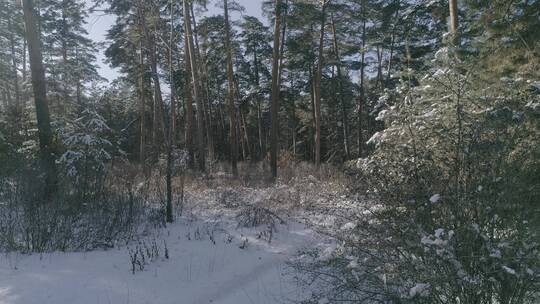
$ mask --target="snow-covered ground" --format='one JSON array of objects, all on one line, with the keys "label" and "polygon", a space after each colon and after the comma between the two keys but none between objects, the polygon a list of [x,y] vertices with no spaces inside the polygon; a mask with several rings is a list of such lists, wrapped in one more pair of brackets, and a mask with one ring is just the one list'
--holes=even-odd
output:
[{"label": "snow-covered ground", "polygon": [[[314,233],[300,224],[292,222],[279,226],[270,243],[256,237],[259,228],[237,229],[232,224],[212,223],[202,220],[180,219],[175,223],[160,231],[159,236],[153,236],[161,251],[160,257],[147,265],[143,271],[131,272],[130,251],[134,245],[120,247],[115,249],[82,253],[58,253],[26,255],[14,254],[2,255],[0,262],[0,304],[41,304],[45,303],[66,304],[124,303],[129,304],[160,303],[220,303],[224,304],[275,303],[302,298],[302,290],[293,284],[285,262],[296,254],[298,250],[315,243]],[[169,259],[164,258],[164,242],[168,245]],[[208,231],[214,231],[215,245],[209,238]],[[245,249],[240,248],[245,238],[249,239]]]},{"label": "snow-covered ground", "polygon": [[[344,187],[339,179],[331,182],[318,182],[312,175],[284,184],[260,187],[231,184],[218,178],[210,181],[194,181],[186,188],[184,213],[174,223],[159,229],[145,229],[137,241],[118,245],[115,249],[65,253],[59,252],[41,254],[23,255],[19,253],[0,254],[0,304],[110,304],[191,304],[217,303],[222,304],[245,304],[288,303],[292,300],[301,300],[312,293],[294,281],[294,272],[287,262],[300,256],[306,250],[331,246],[334,241],[317,233],[302,223],[307,222],[332,223],[335,217],[330,214]],[[276,231],[269,237],[267,225],[249,228],[239,227],[239,215],[248,206],[260,206],[273,211],[284,223],[276,219]],[[154,241],[159,252],[158,257],[151,260],[147,256],[144,271],[137,268],[133,274],[131,258],[137,246],[142,242],[143,246],[150,246]],[[169,257],[165,258],[165,246]],[[343,196],[339,201],[346,201]]]}]

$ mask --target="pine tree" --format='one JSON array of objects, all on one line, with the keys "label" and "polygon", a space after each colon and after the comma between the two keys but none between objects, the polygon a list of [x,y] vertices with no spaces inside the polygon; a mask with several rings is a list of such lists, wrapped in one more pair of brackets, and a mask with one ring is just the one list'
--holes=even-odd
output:
[{"label": "pine tree", "polygon": [[32,0],[24,0],[22,3],[24,15],[26,37],[28,45],[32,83],[36,113],[39,137],[40,155],[42,166],[45,172],[46,178],[45,178],[47,197],[49,197],[55,193],[57,188],[57,181],[55,159],[52,139],[53,135],[50,123],[50,117],[46,91],[45,71],[43,65],[41,46],[37,25],[34,5]]},{"label": "pine tree", "polygon": [[225,42],[226,46],[227,68],[228,97],[229,119],[229,136],[230,158],[233,177],[238,177],[237,161],[238,159],[238,152],[237,133],[236,129],[237,125],[235,99],[235,94],[232,57],[229,16],[228,4],[228,0],[224,0],[223,4],[225,28]]},{"label": "pine tree", "polygon": [[279,146],[278,145],[278,131],[279,126],[278,117],[280,95],[279,76],[280,44],[281,44],[280,40],[281,22],[281,16],[282,4],[281,0],[276,0],[275,5],[274,36],[272,62],[272,88],[271,99],[272,97],[271,106],[271,153],[270,158],[272,179],[273,177],[274,181],[277,177],[277,162]]}]

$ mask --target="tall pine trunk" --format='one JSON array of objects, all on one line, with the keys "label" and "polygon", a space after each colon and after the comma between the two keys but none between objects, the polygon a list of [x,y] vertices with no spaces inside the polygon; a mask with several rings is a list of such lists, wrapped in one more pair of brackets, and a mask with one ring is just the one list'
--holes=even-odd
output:
[{"label": "tall pine trunk", "polygon": [[234,85],[233,72],[232,53],[230,39],[230,28],[228,10],[228,0],[224,0],[223,4],[224,4],[225,32],[225,40],[227,63],[227,72],[228,94],[229,127],[229,134],[230,158],[232,173],[234,177],[238,176],[237,162],[238,158],[238,146],[236,132],[236,114]]},{"label": "tall pine trunk", "polygon": [[[193,114],[193,97],[192,99],[193,86],[191,77],[186,77],[184,81],[185,85],[185,143],[188,151],[189,157],[189,165],[192,169],[194,167],[195,153],[193,142],[193,135],[194,131],[193,124],[194,119]],[[191,75],[190,57],[189,48],[187,47],[185,49],[185,65],[186,75]],[[185,45],[187,46],[188,40],[187,31],[184,31]]]},{"label": "tall pine trunk", "polygon": [[285,3],[285,11],[282,20],[281,24],[282,24],[281,34],[280,47],[279,65],[279,69],[278,80],[281,88],[281,84],[282,78],[281,78],[283,70],[283,63],[285,47],[285,42],[287,30],[287,26],[288,4],[288,0],[286,0]]},{"label": "tall pine trunk", "polygon": [[272,178],[274,181],[277,177],[277,168],[278,146],[278,123],[279,97],[280,90],[279,81],[280,34],[281,26],[281,0],[275,0],[275,22],[274,35],[273,52],[272,75],[272,85],[271,118],[271,161],[270,159]]},{"label": "tall pine trunk", "polygon": [[173,206],[172,202],[173,198],[172,187],[172,176],[173,154],[172,154],[175,143],[176,113],[175,87],[173,62],[174,38],[174,0],[170,0],[170,21],[169,46],[169,56],[168,60],[169,66],[170,96],[170,111],[168,128],[167,151],[167,160],[166,185],[167,189],[166,216],[166,222],[173,223]]},{"label": "tall pine trunk", "polygon": [[336,28],[334,19],[332,14],[331,18],[333,37],[333,41],[334,51],[336,58],[336,63],[338,82],[339,95],[341,108],[341,113],[343,136],[343,143],[345,155],[345,160],[350,160],[349,139],[349,131],[347,111],[345,103],[343,84],[343,79],[341,67],[341,60],[337,38]]},{"label": "tall pine trunk", "polygon": [[[391,35],[390,52],[388,61],[387,72],[385,82],[385,87],[388,87],[391,76],[391,72],[392,64],[394,56],[394,52],[396,36],[396,31],[397,25],[398,24],[394,23],[392,28]],[[399,11],[400,1],[397,1],[398,8],[396,10],[394,17],[395,22],[397,22],[399,14]]]},{"label": "tall pine trunk", "polygon": [[206,55],[205,50],[199,47],[198,34],[199,34],[192,2],[190,5],[191,19],[193,27],[192,35],[194,40],[194,48],[199,68],[200,82],[200,91],[202,95],[202,105],[204,109],[203,114],[204,122],[206,133],[206,138],[208,150],[208,157],[211,161],[215,159],[215,155],[214,138],[212,130],[212,116],[211,103],[209,99],[209,90],[208,85]]},{"label": "tall pine trunk", "polygon": [[365,87],[364,83],[365,65],[365,58],[366,36],[366,15],[365,13],[366,9],[365,5],[365,1],[362,1],[362,14],[363,18],[362,31],[361,59],[360,66],[360,96],[358,104],[358,156],[359,158],[363,156],[363,148],[364,144],[363,135],[363,118],[362,120],[363,112],[363,108],[365,101]]},{"label": "tall pine trunk", "polygon": [[8,29],[10,32],[10,38],[9,36],[11,51],[12,66],[13,72],[12,70],[13,76],[13,82],[15,93],[15,108],[18,116],[22,111],[19,83],[18,74],[18,67],[15,48],[15,44],[14,31],[11,27],[11,18],[8,18]]},{"label": "tall pine trunk", "polygon": [[459,23],[458,19],[458,15],[457,0],[449,0],[450,21],[450,32],[455,35],[458,29]]},{"label": "tall pine trunk", "polygon": [[[146,108],[144,80],[145,75],[144,52],[144,45],[142,35],[139,38],[139,46],[138,79],[138,87],[139,109],[139,160],[142,170],[145,171],[146,165],[145,163],[146,159]],[[138,3],[137,13],[138,23],[138,29],[141,34],[143,31],[143,25],[142,0],[139,0]]]},{"label": "tall pine trunk", "polygon": [[315,102],[315,81],[314,72],[315,68],[314,63],[311,63],[309,68],[310,90],[310,104],[312,124],[311,127],[311,139],[310,141],[311,145],[309,148],[310,156],[313,162],[315,162],[315,146],[316,146],[315,142],[316,134],[316,125]]},{"label": "tall pine trunk", "polygon": [[67,108],[70,102],[70,91],[69,86],[70,82],[68,70],[69,65],[68,60],[68,56],[67,37],[68,33],[67,22],[67,5],[66,0],[63,0],[62,3],[61,26],[61,32],[60,37],[61,41],[62,63],[63,64],[62,71],[62,80],[63,92],[64,98],[63,103],[60,107],[61,113],[65,115],[68,110]]},{"label": "tall pine trunk", "polygon": [[152,142],[155,153],[155,158],[158,158],[161,150],[162,138],[166,141],[166,136],[164,128],[164,117],[162,92],[157,67],[157,51],[156,47],[155,32],[151,34],[143,18],[143,23],[144,33],[148,50],[149,60],[152,77],[154,92],[153,118]]},{"label": "tall pine trunk", "polygon": [[37,30],[35,12],[32,0],[22,0],[24,19],[28,44],[31,74],[35,105],[39,138],[40,154],[41,162],[46,175],[46,193],[48,197],[55,193],[57,189],[57,181],[54,152],[52,144],[52,130],[50,124],[50,117],[46,94],[45,71],[43,65],[39,34]]},{"label": "tall pine trunk", "polygon": [[317,168],[320,168],[321,160],[321,119],[322,121],[321,112],[321,94],[322,76],[323,54],[325,27],[326,7],[328,3],[326,0],[323,0],[322,5],[320,34],[319,38],[318,55],[317,64],[315,74],[315,86],[314,90],[315,102],[315,163]]},{"label": "tall pine trunk", "polygon": [[205,163],[206,159],[204,137],[204,115],[203,113],[204,109],[202,99],[201,89],[199,75],[199,69],[197,57],[195,52],[193,34],[191,28],[191,20],[189,6],[187,0],[183,0],[184,23],[186,21],[186,32],[188,38],[186,42],[189,50],[190,63],[193,85],[193,90],[197,113],[197,135],[198,157],[199,168],[202,172],[206,172],[206,167]]}]

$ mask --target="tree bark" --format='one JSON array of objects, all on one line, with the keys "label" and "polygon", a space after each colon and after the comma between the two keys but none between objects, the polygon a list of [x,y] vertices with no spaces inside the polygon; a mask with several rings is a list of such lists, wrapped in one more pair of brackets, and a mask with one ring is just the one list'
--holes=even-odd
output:
[{"label": "tree bark", "polygon": [[280,47],[279,68],[279,74],[278,78],[279,84],[281,87],[281,83],[282,79],[281,79],[283,68],[284,51],[287,27],[288,4],[289,0],[286,0],[285,3],[285,12],[282,19],[282,27],[281,34]]},{"label": "tree bark", "polygon": [[[212,116],[211,103],[209,99],[208,77],[206,57],[206,53],[205,50],[199,47],[198,34],[198,29],[196,20],[193,8],[192,2],[190,5],[191,19],[193,27],[194,48],[196,57],[197,57],[199,63],[200,83],[200,89],[202,96],[202,104],[204,109],[203,114],[205,128],[206,132],[206,136],[208,151],[208,157],[211,161],[215,159],[214,137],[212,130]],[[205,36],[202,37],[206,38]]]},{"label": "tree bark", "polygon": [[238,156],[238,146],[236,132],[236,114],[234,85],[233,72],[232,53],[230,39],[230,28],[228,10],[228,0],[223,0],[224,7],[225,29],[225,42],[227,62],[227,72],[228,94],[229,125],[229,131],[230,158],[232,173],[235,178],[238,176],[237,162]]},{"label": "tree bark", "polygon": [[[22,59],[22,80],[24,84],[26,82],[27,74],[27,69],[26,65],[27,57],[26,51],[27,53],[27,42],[26,33],[25,36],[23,40]],[[26,101],[27,100],[23,101],[26,102]]]},{"label": "tree bark", "polygon": [[193,36],[191,28],[191,20],[189,6],[187,0],[183,0],[184,21],[186,26],[187,40],[187,44],[189,51],[191,70],[194,91],[193,91],[196,105],[197,115],[197,142],[199,155],[198,156],[199,169],[203,172],[206,172],[205,157],[204,128],[203,113],[204,109],[203,107],[199,75],[199,69],[197,57],[195,53]]},{"label": "tree bark", "polygon": [[[262,118],[261,103],[259,93],[256,98],[257,112],[257,122],[258,134],[259,156],[262,160],[265,156],[266,148],[264,144],[265,140],[264,139],[265,136],[263,131]],[[261,89],[260,88],[259,62],[256,48],[253,49],[254,63],[254,74],[255,82],[257,89]]]},{"label": "tree bark", "polygon": [[7,94],[6,90],[5,90],[0,91],[2,92],[1,97],[2,95],[3,112],[7,112],[6,111],[9,105],[8,104]]},{"label": "tree bark", "polygon": [[321,160],[321,96],[323,53],[324,42],[325,28],[326,7],[328,3],[326,0],[323,0],[322,4],[321,19],[321,24],[319,40],[318,53],[317,65],[315,75],[315,130],[315,162],[317,169],[320,168]]},{"label": "tree bark", "polygon": [[458,15],[457,0],[449,0],[450,21],[450,32],[455,35],[458,29],[459,23],[458,19]]},{"label": "tree bark", "polygon": [[365,1],[362,1],[362,13],[363,17],[362,32],[361,58],[360,69],[360,97],[358,105],[358,156],[360,159],[363,155],[363,122],[362,118],[363,112],[363,105],[365,102],[365,90],[364,86],[365,62],[366,33],[366,10]]},{"label": "tree bark", "polygon": [[61,33],[60,35],[62,51],[62,65],[63,63],[62,72],[62,82],[64,98],[63,103],[60,107],[61,113],[64,115],[68,113],[66,107],[68,106],[70,97],[69,86],[69,76],[68,70],[69,65],[68,61],[67,36],[68,35],[66,9],[66,0],[62,0],[61,29]]},{"label": "tree bark", "polygon": [[[394,23],[392,29],[391,35],[390,52],[388,62],[386,77],[385,82],[385,87],[388,87],[391,75],[392,61],[393,61],[395,44],[396,34],[396,23]],[[397,1],[398,8],[396,10],[394,17],[394,22],[397,22],[399,14],[399,11],[400,1]]]},{"label": "tree bark", "polygon": [[57,181],[54,152],[52,144],[52,130],[50,124],[50,117],[46,94],[46,90],[45,71],[43,65],[41,48],[39,34],[37,30],[35,13],[32,0],[22,0],[25,25],[29,51],[30,66],[32,78],[32,83],[36,113],[39,138],[40,152],[41,163],[45,171],[46,177],[47,194],[48,198],[57,191]]},{"label": "tree bark", "polygon": [[341,67],[341,61],[338,43],[336,30],[335,21],[332,14],[331,18],[333,37],[333,41],[334,51],[336,58],[336,64],[338,80],[339,98],[340,96],[342,126],[343,132],[343,141],[345,156],[345,160],[350,160],[349,137],[349,131],[347,111],[345,103],[343,85],[342,80],[343,82]]},{"label": "tree bark", "polygon": [[11,18],[8,18],[8,28],[10,32],[10,39],[9,37],[10,42],[12,62],[13,76],[13,81],[15,93],[15,106],[17,114],[18,115],[22,112],[22,107],[20,99],[20,92],[18,76],[18,67],[15,48],[15,44],[14,31],[11,27]]},{"label": "tree bark", "polygon": [[312,134],[310,142],[311,144],[309,151],[310,151],[310,157],[315,163],[315,151],[316,125],[315,102],[315,81],[314,72],[315,68],[314,63],[311,63],[311,64],[309,68],[310,90],[310,103],[311,107],[312,125]]},{"label": "tree bark", "polygon": [[242,123],[244,142],[245,140],[247,151],[247,156],[243,159],[246,160],[247,158],[248,155],[251,159],[253,158],[252,153],[251,144],[250,146],[249,135],[246,120],[244,112],[241,107],[239,110],[240,118]]},{"label": "tree bark", "polygon": [[[75,82],[76,88],[76,97],[77,105],[81,105],[82,103],[82,87],[81,82],[80,75],[81,74],[77,73]],[[75,47],[75,52],[76,64],[79,65],[79,58],[78,47]]]},{"label": "tree bark", "polygon": [[[144,55],[144,51],[143,40],[142,35],[139,40],[138,84],[139,112],[139,153],[139,160],[142,170],[145,171],[146,165],[145,166],[146,156],[146,107],[144,81],[145,74]],[[144,32],[143,31],[142,20],[143,16],[141,4],[142,0],[138,0],[138,25],[140,33]]]},{"label": "tree bark", "polygon": [[[193,85],[190,77],[185,77],[185,125],[185,141],[189,156],[189,164],[192,169],[194,166],[195,154],[195,150],[193,144],[193,119],[194,121],[193,112],[193,97],[192,99]],[[191,75],[190,56],[189,47],[185,47],[185,65],[186,75]],[[185,45],[187,46],[188,42],[187,31],[184,31]]]},{"label": "tree bark", "polygon": [[154,86],[153,120],[152,141],[156,159],[158,158],[160,153],[162,140],[159,138],[162,137],[166,142],[166,136],[164,128],[164,122],[163,103],[161,87],[157,67],[157,54],[155,36],[155,32],[151,34],[143,18],[143,25],[148,51],[152,79]]},{"label": "tree bark", "polygon": [[280,36],[281,24],[281,0],[275,0],[275,23],[274,34],[273,53],[272,76],[272,90],[271,113],[271,161],[271,171],[273,180],[277,179],[277,168],[278,146],[278,123],[279,97],[280,90],[279,79]]},{"label": "tree bark", "polygon": [[167,147],[167,162],[166,183],[167,191],[166,214],[166,222],[173,223],[173,206],[172,202],[173,198],[172,187],[172,176],[173,156],[172,154],[175,142],[176,115],[175,88],[173,61],[174,37],[174,0],[170,0],[170,18],[169,55],[169,68],[170,94],[170,108],[169,123]]},{"label": "tree bark", "polygon": [[377,56],[377,87],[381,92],[384,90],[382,70],[383,52],[384,49],[383,49],[382,45],[377,45],[377,50],[376,48]]}]

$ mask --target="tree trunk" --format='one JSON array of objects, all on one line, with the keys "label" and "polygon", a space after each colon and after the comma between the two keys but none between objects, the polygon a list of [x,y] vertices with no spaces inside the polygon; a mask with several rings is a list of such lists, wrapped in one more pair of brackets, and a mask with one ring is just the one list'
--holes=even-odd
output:
[{"label": "tree trunk", "polygon": [[64,98],[63,103],[60,107],[61,113],[65,115],[67,111],[66,107],[68,106],[70,97],[69,84],[68,65],[69,67],[68,58],[67,41],[66,41],[68,33],[67,24],[66,9],[67,3],[66,5],[66,0],[62,0],[62,9],[61,20],[62,24],[60,37],[61,41],[62,53],[62,65],[63,63],[62,72],[62,82]]},{"label": "tree trunk", "polygon": [[[244,142],[245,140],[247,150],[247,154],[251,159],[253,158],[252,153],[251,144],[250,146],[249,135],[246,120],[244,112],[241,108],[239,108],[240,118],[242,123]],[[245,160],[248,158],[246,157],[243,159]]]},{"label": "tree trunk", "polygon": [[[257,119],[258,135],[259,153],[259,157],[264,160],[266,148],[264,144],[265,140],[264,139],[265,136],[263,130],[262,120],[261,103],[259,94],[257,94],[257,98],[256,102],[257,108]],[[257,51],[254,47],[253,53],[254,59],[254,69],[255,83],[258,90],[260,85],[259,64]]]},{"label": "tree trunk", "polygon": [[[143,39],[140,35],[139,40],[138,76],[138,87],[139,111],[139,162],[141,166],[142,171],[145,172],[146,164],[145,166],[146,156],[146,112],[145,114],[146,107],[145,94],[144,79],[146,70],[144,64],[144,50]],[[139,0],[137,4],[137,15],[138,29],[140,33],[143,33],[143,13],[142,0]]]},{"label": "tree trunk", "polygon": [[[297,126],[298,124],[296,114],[296,104],[295,99],[291,99],[291,129],[292,139],[291,137],[292,143],[291,142],[292,147],[292,151],[294,159],[298,158],[297,157],[297,147],[296,149],[297,143]],[[293,77],[291,80],[291,85],[293,84],[295,79]]]},{"label": "tree trunk", "polygon": [[383,58],[383,48],[381,45],[377,45],[377,50],[376,48],[377,56],[377,88],[382,91],[384,90],[383,85],[382,64]]},{"label": "tree trunk", "polygon": [[[23,60],[22,64],[23,72],[23,83],[26,83],[26,49],[28,48],[26,40],[26,37],[24,37],[23,40],[23,47],[22,54]],[[26,103],[26,100],[25,101]]]},{"label": "tree trunk", "polygon": [[321,92],[322,72],[324,39],[325,29],[325,23],[326,5],[329,3],[323,0],[322,6],[321,19],[321,24],[319,40],[318,53],[317,65],[315,75],[315,130],[315,163],[317,168],[320,168],[321,160],[321,96]]},{"label": "tree trunk", "polygon": [[22,0],[25,25],[29,51],[30,66],[32,78],[32,83],[36,113],[39,138],[40,152],[41,162],[46,174],[46,183],[47,189],[46,193],[48,197],[55,193],[57,189],[57,182],[54,151],[52,145],[52,132],[50,124],[50,117],[46,94],[46,90],[45,71],[43,66],[41,48],[39,36],[36,26],[36,22],[35,13],[32,0]]},{"label": "tree trunk", "polygon": [[146,110],[145,112],[146,106],[145,96],[144,79],[145,70],[144,63],[144,53],[141,39],[139,46],[139,61],[138,82],[139,112],[140,126],[139,131],[140,135],[139,148],[139,161],[143,168],[145,167],[146,155]]},{"label": "tree trunk", "polygon": [[22,112],[19,83],[18,76],[18,68],[15,48],[15,44],[14,31],[11,27],[11,18],[8,18],[8,28],[10,32],[10,37],[9,39],[10,41],[12,65],[13,81],[15,93],[15,108],[18,116],[21,112]]},{"label": "tree trunk", "polygon": [[358,156],[360,159],[363,155],[363,122],[362,118],[363,112],[363,105],[365,102],[364,73],[365,75],[365,57],[366,35],[366,16],[365,12],[366,10],[365,5],[365,1],[362,1],[362,8],[363,12],[362,13],[363,17],[362,34],[361,58],[360,73],[360,97],[358,105]]},{"label": "tree trunk", "polygon": [[310,102],[311,106],[312,126],[312,134],[310,142],[311,142],[311,146],[309,150],[310,154],[310,158],[315,162],[315,151],[316,125],[315,102],[315,84],[314,69],[315,71],[314,63],[312,63],[309,68],[310,90]]},{"label": "tree trunk", "polygon": [[243,136],[242,135],[242,124],[241,126],[242,119],[240,111],[240,109],[236,109],[237,122],[235,130],[236,130],[236,136],[239,142],[239,147],[241,147],[241,159],[244,160],[247,158],[247,150],[246,143]]},{"label": "tree trunk", "polygon": [[[387,72],[385,82],[385,87],[388,87],[391,75],[391,70],[394,53],[396,34],[396,23],[394,23],[392,29],[391,35],[390,52],[388,61]],[[398,7],[396,10],[394,17],[395,22],[397,22],[399,14],[399,9],[400,1],[397,1]]]},{"label": "tree trunk", "polygon": [[274,181],[277,177],[277,168],[278,146],[278,121],[279,99],[280,88],[279,83],[279,60],[281,19],[281,0],[275,0],[275,23],[274,34],[273,53],[272,76],[272,90],[271,113],[271,166],[272,178]]},{"label": "tree trunk", "polygon": [[3,109],[1,109],[5,112],[9,105],[8,104],[7,94],[6,90],[2,90],[1,93],[2,91],[2,99]]},{"label": "tree trunk", "polygon": [[[189,164],[192,169],[194,166],[195,155],[193,143],[193,119],[194,121],[193,113],[193,98],[192,100],[193,85],[190,77],[186,77],[185,80],[185,138],[185,143],[188,151],[189,157]],[[191,75],[190,54],[189,49],[187,46],[184,53],[185,55],[185,65],[186,75]],[[187,31],[184,31],[185,45],[189,44],[188,43]]]},{"label": "tree trunk", "polygon": [[339,93],[341,108],[341,114],[343,134],[343,141],[345,156],[345,160],[350,160],[349,137],[349,131],[347,111],[345,103],[343,85],[342,80],[343,82],[341,67],[341,61],[337,38],[335,23],[334,19],[332,14],[331,18],[333,37],[333,41],[334,51],[336,58],[336,64],[338,80]]},{"label": "tree trunk", "polygon": [[233,72],[232,53],[230,41],[230,29],[228,13],[228,0],[223,0],[224,7],[225,29],[225,40],[227,63],[227,72],[228,94],[229,125],[230,135],[229,133],[230,158],[232,173],[235,178],[238,176],[237,162],[238,156],[238,146],[236,132],[236,114],[234,85]]},{"label": "tree trunk", "polygon": [[172,189],[172,174],[173,156],[172,154],[175,142],[176,115],[175,88],[173,61],[174,37],[174,0],[170,0],[170,20],[169,53],[169,68],[170,94],[170,108],[169,123],[167,147],[167,162],[166,183],[167,191],[166,214],[166,222],[173,223],[173,206],[172,202],[173,198]]},{"label": "tree trunk", "polygon": [[173,51],[175,47],[175,43],[174,14],[174,0],[170,0],[170,19],[171,25],[170,25],[169,48],[169,65],[170,91],[170,113],[169,136],[169,142],[172,147],[174,147],[176,143],[176,124],[177,116],[176,83],[174,77],[174,55]]},{"label": "tree trunk", "polygon": [[166,142],[166,136],[164,128],[164,122],[163,103],[161,87],[157,67],[157,54],[155,37],[155,33],[151,34],[143,19],[144,32],[147,44],[152,79],[154,86],[153,120],[152,142],[155,153],[155,159],[158,158],[160,153],[162,140],[159,138],[162,137]]},{"label": "tree trunk", "polygon": [[207,72],[206,53],[204,49],[203,50],[199,47],[198,36],[198,29],[196,20],[193,8],[192,2],[190,5],[191,19],[193,26],[193,30],[194,44],[195,54],[197,58],[199,63],[200,83],[200,88],[202,96],[202,103],[204,110],[203,114],[205,128],[206,132],[206,136],[208,151],[208,157],[211,161],[215,159],[215,154],[214,141],[212,129],[212,116],[211,103],[209,99],[209,93]]},{"label": "tree trunk", "polygon": [[[238,124],[240,133],[238,133],[237,138],[241,138],[245,143],[245,150],[243,158],[245,161],[248,157],[248,156],[252,157],[252,153],[249,139],[249,135],[246,121],[244,111],[240,105],[237,109],[238,116],[237,117],[239,120]],[[236,99],[239,100],[241,99],[239,87],[238,79],[234,79],[234,88]],[[250,107],[247,104],[246,107]]]},{"label": "tree trunk", "polygon": [[449,0],[450,21],[450,32],[455,35],[458,29],[459,23],[458,19],[458,15],[457,0]]},{"label": "tree trunk", "polygon": [[190,61],[193,84],[194,91],[193,89],[197,112],[197,142],[199,155],[198,156],[199,169],[203,172],[206,172],[205,157],[204,129],[203,112],[204,111],[201,92],[198,61],[195,53],[193,35],[191,29],[191,20],[189,6],[187,0],[183,0],[183,4],[184,20],[186,28],[187,38],[187,46],[189,50]]},{"label": "tree trunk", "polygon": [[281,87],[281,83],[282,79],[281,79],[283,68],[283,64],[285,45],[286,34],[287,26],[288,3],[288,0],[286,0],[285,3],[285,12],[282,19],[282,27],[281,34],[280,47],[279,68],[279,74],[278,79],[280,87]]},{"label": "tree trunk", "polygon": [[[82,101],[82,87],[81,82],[80,75],[81,74],[77,73],[75,82],[76,90],[76,97],[77,105],[81,105]],[[75,47],[75,52],[76,64],[79,65],[79,58],[78,47]]]}]

